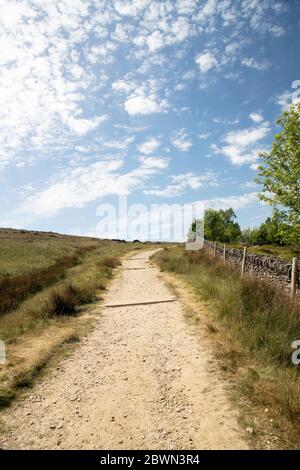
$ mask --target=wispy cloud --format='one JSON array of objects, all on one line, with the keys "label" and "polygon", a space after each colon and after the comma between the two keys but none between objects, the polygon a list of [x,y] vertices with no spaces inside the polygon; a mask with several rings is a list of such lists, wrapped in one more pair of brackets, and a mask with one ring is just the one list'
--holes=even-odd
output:
[{"label": "wispy cloud", "polygon": [[193,142],[192,141],[189,137],[188,133],[185,128],[183,128],[173,133],[170,140],[174,147],[181,151],[186,152],[193,146]]},{"label": "wispy cloud", "polygon": [[222,137],[222,141],[225,145],[218,146],[214,144],[211,147],[214,153],[226,156],[233,165],[240,166],[244,164],[253,164],[258,160],[260,151],[264,150],[264,147],[257,147],[257,144],[267,136],[271,130],[268,123],[262,123],[262,125],[258,127],[247,128],[242,130],[229,132]]},{"label": "wispy cloud", "polygon": [[217,174],[212,171],[208,171],[202,174],[197,174],[190,172],[182,174],[170,176],[171,183],[164,188],[156,188],[144,190],[144,194],[145,194],[163,197],[176,197],[182,195],[186,190],[190,189],[194,190],[198,189],[203,186],[218,186],[218,179]]},{"label": "wispy cloud", "polygon": [[52,178],[56,182],[51,182],[47,187],[35,195],[25,198],[21,206],[16,212],[20,217],[24,216],[36,218],[52,217],[59,213],[62,209],[71,208],[80,208],[91,202],[96,201],[100,198],[111,194],[122,195],[128,194],[142,186],[144,182],[156,174],[165,170],[168,166],[168,162],[167,158],[153,157],[139,159],[139,165],[131,171],[120,172],[124,165],[124,160],[120,159],[103,160],[89,165],[76,167],[61,171],[59,174]]},{"label": "wispy cloud", "polygon": [[151,137],[142,143],[137,147],[140,152],[147,155],[152,153],[156,151],[158,149],[160,145],[160,141],[157,139],[153,137]]},{"label": "wispy cloud", "polygon": [[249,117],[253,122],[257,123],[261,123],[264,119],[262,114],[258,112],[253,112],[249,114]]},{"label": "wispy cloud", "polygon": [[261,71],[266,70],[271,67],[271,63],[267,60],[263,60],[259,61],[256,59],[252,57],[248,58],[243,58],[241,62],[241,64],[249,68],[250,68]]}]

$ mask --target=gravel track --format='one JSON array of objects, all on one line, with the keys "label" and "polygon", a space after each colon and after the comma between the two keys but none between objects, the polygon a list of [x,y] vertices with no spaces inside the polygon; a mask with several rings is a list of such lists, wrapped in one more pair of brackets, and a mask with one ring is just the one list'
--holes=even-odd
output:
[{"label": "gravel track", "polygon": [[102,312],[95,328],[80,344],[70,357],[61,361],[58,367],[36,384],[30,394],[1,413],[1,419],[5,426],[5,431],[0,438],[0,447],[6,449],[239,449],[246,449],[247,445],[237,421],[237,414],[230,403],[227,394],[228,387],[218,369],[204,334],[199,336],[185,320],[181,301],[110,308],[105,305],[174,299],[174,295],[159,277],[157,268],[149,262],[150,251],[140,253],[124,261],[120,272],[112,283],[104,303],[96,307]]}]

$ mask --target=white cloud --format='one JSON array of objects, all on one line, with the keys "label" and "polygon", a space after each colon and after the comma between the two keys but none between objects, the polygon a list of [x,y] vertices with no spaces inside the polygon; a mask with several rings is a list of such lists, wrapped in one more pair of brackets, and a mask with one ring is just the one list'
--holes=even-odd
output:
[{"label": "white cloud", "polygon": [[92,46],[86,55],[87,59],[93,64],[101,63],[102,64],[109,64],[113,62],[114,62],[114,58],[113,53],[117,48],[116,44],[110,41],[108,41],[100,45]]},{"label": "white cloud", "polygon": [[72,116],[65,116],[67,117],[63,120],[67,125],[72,132],[80,136],[82,136],[95,129],[104,121],[107,120],[107,116],[99,116],[89,119],[81,119],[79,118],[77,119]]},{"label": "white cloud", "polygon": [[284,92],[279,95],[278,94],[275,98],[275,103],[281,106],[282,110],[286,110],[291,106],[292,102],[292,92],[289,90],[285,90]]},{"label": "white cloud", "polygon": [[292,105],[297,105],[300,101],[300,80],[295,80],[292,84],[292,89],[295,91],[286,90],[282,93],[281,94],[276,96],[274,100],[276,104],[278,104],[282,109],[284,111],[288,110]]},{"label": "white cloud", "polygon": [[207,140],[211,134],[211,132],[207,132],[209,133],[202,133],[198,135],[198,138],[201,140]]},{"label": "white cloud", "polygon": [[241,42],[237,42],[233,41],[235,42],[230,42],[230,43],[226,45],[225,49],[225,53],[230,56],[232,56],[236,54],[240,50],[242,45]]},{"label": "white cloud", "polygon": [[121,42],[121,43],[130,42],[132,34],[134,28],[132,25],[128,24],[117,23],[115,27],[115,31],[112,33],[111,37],[113,40]]},{"label": "white cloud", "polygon": [[120,1],[116,1],[114,6],[116,10],[120,15],[129,16],[136,16],[149,4],[150,0],[132,0],[130,1],[124,0]]},{"label": "white cloud", "polygon": [[182,14],[187,15],[192,14],[195,9],[197,5],[197,1],[195,0],[177,0],[176,3],[176,7],[178,14]]},{"label": "white cloud", "polygon": [[139,165],[134,169],[128,172],[120,173],[125,161],[121,159],[104,160],[85,166],[81,166],[65,169],[55,176],[55,182],[50,183],[47,187],[35,195],[27,198],[23,201],[22,206],[15,212],[22,217],[29,217],[33,219],[56,216],[62,209],[71,208],[80,208],[91,202],[96,201],[105,196],[110,194],[123,195],[128,194],[142,186],[151,177],[167,168],[168,162],[167,158],[155,157],[144,157],[139,159]]},{"label": "white cloud", "polygon": [[236,124],[240,121],[236,118],[237,119],[222,119],[218,117],[214,118],[213,117],[213,122],[218,123],[216,124],[220,124],[231,125]]},{"label": "white cloud", "polygon": [[[132,116],[137,115],[147,115],[155,113],[160,113],[166,110],[169,106],[167,100],[164,98],[160,98],[159,94],[161,86],[160,82],[156,79],[150,78],[138,84],[135,84],[134,91],[130,96],[128,96],[124,104],[124,108],[127,113]],[[122,82],[121,88],[124,88],[124,84]]]},{"label": "white cloud", "polygon": [[243,58],[241,62],[241,64],[249,68],[252,68],[256,70],[268,70],[266,69],[270,68],[271,64],[269,61],[265,60],[259,61],[252,57],[253,58]]},{"label": "white cloud", "polygon": [[249,114],[250,119],[254,122],[257,123],[259,123],[263,121],[264,119],[261,113],[257,112],[253,112]]},{"label": "white cloud", "polygon": [[194,70],[189,70],[182,75],[182,79],[187,80],[193,80],[196,76],[196,74]]},{"label": "white cloud", "polygon": [[184,83],[179,83],[175,85],[174,89],[177,91],[182,91],[186,88],[186,84]]},{"label": "white cloud", "polygon": [[[117,0],[113,2],[106,0],[2,0],[0,7],[1,44],[0,55],[1,74],[0,81],[0,158],[3,164],[25,164],[28,152],[34,158],[49,156],[56,158],[59,149],[64,152],[73,145],[75,140],[85,136],[87,132],[96,128],[101,115],[106,116],[113,100],[109,100],[111,90],[98,91],[112,82],[112,90],[126,93],[125,109],[130,116],[156,113],[169,109],[165,97],[172,96],[165,76],[176,63],[171,63],[169,54],[156,53],[166,47],[182,44],[172,56],[176,60],[184,59],[187,52],[185,41],[194,36],[203,36],[214,31],[218,22],[225,26],[234,22],[241,37],[234,35],[224,37],[224,42],[215,45],[211,41],[203,42],[203,51],[196,59],[202,75],[215,68],[220,69],[226,65],[221,54],[223,49],[227,60],[238,53],[247,40],[242,32],[245,23],[258,33],[278,36],[285,31],[274,19],[284,12],[280,2],[241,0],[240,8],[233,11],[233,2],[210,0],[199,2],[195,0],[179,0],[159,2],[148,0]],[[133,60],[124,79],[118,79],[108,65],[120,58],[117,53],[123,46],[126,59]],[[139,87],[137,75],[143,71],[150,75],[158,71],[159,90],[135,90]],[[270,65],[265,61],[259,62],[256,57],[246,58],[242,62],[245,66],[263,70]],[[192,80],[195,75],[194,70],[182,71],[182,80]],[[176,91],[184,89],[177,76]],[[85,113],[92,108],[94,112]]]},{"label": "white cloud", "polygon": [[153,137],[151,138],[150,138],[141,144],[137,147],[139,151],[140,152],[147,155],[152,153],[156,151],[159,147],[160,145],[160,141],[157,139]]},{"label": "white cloud", "polygon": [[150,127],[149,125],[143,126],[131,126],[124,124],[114,124],[114,127],[118,129],[121,129],[127,132],[128,133],[135,133],[142,132],[146,130]]},{"label": "white cloud", "polygon": [[[91,50],[86,49],[85,44],[91,32],[97,37],[99,30],[94,21],[100,20],[102,9],[100,5],[96,16],[90,19],[89,12],[94,0],[63,0],[59,2],[34,0],[30,1],[24,0],[19,2],[9,1],[1,2],[0,22],[1,34],[0,65],[2,64],[0,82],[0,155],[5,155],[6,163],[17,164],[25,164],[28,160],[28,152],[31,159],[49,156],[56,158],[59,150],[64,151],[78,138],[97,127],[106,117],[106,113],[101,112],[89,113],[84,112],[86,100],[92,98],[95,85],[100,86],[92,68],[84,66],[81,58],[89,60]],[[103,58],[111,55],[115,47],[111,41],[102,44],[95,52]]]},{"label": "white cloud", "polygon": [[209,199],[203,201],[205,208],[222,209],[226,209],[231,207],[235,210],[243,208],[251,205],[257,201],[258,192],[252,192],[248,193],[245,193],[239,196],[232,196],[220,197]]},{"label": "white cloud", "polygon": [[182,195],[185,191],[190,189],[195,190],[205,185],[208,186],[217,186],[217,176],[213,171],[209,171],[204,174],[197,174],[190,172],[183,174],[176,175],[170,176],[171,183],[164,188],[156,188],[144,190],[144,194],[157,196],[164,197],[176,197]]},{"label": "white cloud", "polygon": [[121,140],[115,140],[103,141],[102,145],[107,148],[111,148],[121,150],[127,149],[130,144],[134,141],[134,137],[133,136],[129,136]]},{"label": "white cloud", "polygon": [[127,94],[132,91],[135,87],[135,85],[133,82],[124,80],[125,79],[121,79],[116,81],[112,84],[112,88],[113,90],[123,92]]},{"label": "white cloud", "polygon": [[195,62],[199,65],[200,71],[200,72],[204,74],[208,72],[210,70],[217,67],[218,63],[217,59],[215,57],[211,52],[207,51],[205,52],[200,54],[196,57]]},{"label": "white cloud", "polygon": [[166,102],[163,100],[159,101],[154,97],[150,97],[139,95],[141,96],[134,96],[130,97],[126,100],[124,104],[124,108],[128,114],[132,116],[137,115],[145,115],[162,112],[166,107]]},{"label": "white cloud", "polygon": [[211,147],[214,153],[223,155],[227,157],[233,165],[253,164],[258,160],[260,152],[264,150],[264,147],[257,147],[257,144],[268,135],[271,130],[267,123],[262,123],[261,127],[249,128],[230,132],[224,135],[222,139],[225,144],[220,147],[214,144]]},{"label": "white cloud", "polygon": [[196,18],[197,21],[203,22],[207,17],[211,17],[216,13],[217,9],[217,4],[216,0],[207,0],[205,4],[201,9],[200,7],[198,14]]},{"label": "white cloud", "polygon": [[149,8],[143,18],[142,24],[142,28],[138,33],[133,40],[134,45],[140,48],[146,46],[151,53],[153,53],[162,48],[180,43],[184,41],[195,34],[195,28],[187,16],[171,15],[170,12],[173,8],[170,3],[162,3],[154,2],[150,4]]},{"label": "white cloud", "polygon": [[270,131],[270,128],[264,124],[260,127],[244,129],[239,131],[233,131],[226,134],[223,139],[227,144],[232,145],[238,146],[244,148],[257,142],[264,138]]},{"label": "white cloud", "polygon": [[171,142],[178,150],[186,152],[193,146],[193,143],[189,137],[189,136],[185,128],[183,128],[173,133],[171,137]]}]

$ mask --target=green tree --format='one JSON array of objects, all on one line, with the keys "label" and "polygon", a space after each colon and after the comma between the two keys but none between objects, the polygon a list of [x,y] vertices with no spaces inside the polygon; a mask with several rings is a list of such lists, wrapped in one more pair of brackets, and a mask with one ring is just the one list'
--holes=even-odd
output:
[{"label": "green tree", "polygon": [[272,216],[267,218],[258,228],[248,228],[243,230],[242,233],[241,240],[248,245],[255,245],[257,244],[262,245],[266,244],[281,245],[300,245],[300,234],[299,225],[295,224],[286,223],[285,216],[281,210],[274,209]]},{"label": "green tree", "polygon": [[[204,233],[205,239],[217,241],[222,242],[230,242],[237,241],[241,235],[241,230],[239,225],[236,221],[236,216],[232,208],[226,210],[221,210],[207,209],[204,214]],[[195,233],[196,221],[194,221],[190,229],[188,237],[191,238],[194,231]]]},{"label": "green tree", "polygon": [[281,217],[287,222],[295,225],[299,224],[300,208],[300,102],[298,105],[294,105],[277,120],[277,124],[282,127],[282,131],[275,136],[270,152],[264,152],[260,154],[263,161],[258,170],[257,182],[263,185],[263,190],[259,197],[274,207],[280,208],[282,215]]},{"label": "green tree", "polygon": [[251,228],[249,227],[242,230],[241,240],[244,244],[249,245],[254,245],[258,243],[258,228]]},{"label": "green tree", "polygon": [[286,217],[284,213],[278,209],[274,209],[272,216],[267,218],[265,222],[258,228],[257,243],[262,244],[289,245],[295,245],[299,244],[300,240],[299,233],[300,224],[291,224],[286,222]]}]

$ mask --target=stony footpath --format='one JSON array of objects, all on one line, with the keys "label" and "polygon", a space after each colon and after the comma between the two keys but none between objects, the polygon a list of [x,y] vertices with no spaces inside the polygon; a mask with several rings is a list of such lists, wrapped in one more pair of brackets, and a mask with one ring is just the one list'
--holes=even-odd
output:
[{"label": "stony footpath", "polygon": [[[82,341],[71,357],[61,361],[59,366],[35,386],[30,394],[1,413],[1,419],[6,431],[0,435],[0,447],[6,449],[238,449],[247,449],[244,433],[238,426],[236,413],[229,402],[226,390],[227,386],[215,363],[204,333],[195,334],[184,318],[181,300],[174,300],[174,296],[160,278],[157,269],[149,261],[150,252],[144,252],[124,261],[119,274],[113,282],[104,303],[96,307],[101,310],[98,323],[92,333]],[[117,304],[126,306],[112,307]]]}]

